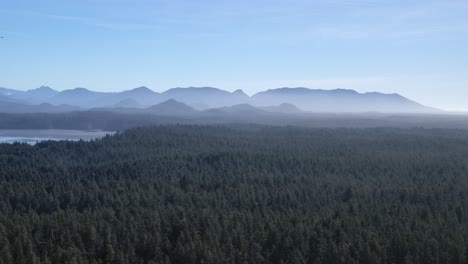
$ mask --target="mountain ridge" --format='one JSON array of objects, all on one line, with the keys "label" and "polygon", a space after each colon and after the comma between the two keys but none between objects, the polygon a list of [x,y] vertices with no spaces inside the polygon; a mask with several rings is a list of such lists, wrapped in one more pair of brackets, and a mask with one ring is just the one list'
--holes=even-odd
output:
[{"label": "mountain ridge", "polygon": [[[71,105],[86,109],[128,105],[130,107],[144,108],[173,99],[198,110],[205,110],[247,104],[263,109],[268,107],[286,104],[283,108],[292,105],[296,108],[308,112],[370,112],[423,113],[440,111],[437,109],[428,107],[396,93],[367,92],[361,93],[351,89],[340,88],[327,90],[323,89],[314,89],[303,87],[286,87],[270,89],[258,92],[250,96],[241,89],[237,89],[232,92],[213,87],[178,87],[169,89],[162,92],[156,92],[145,86],[135,88],[118,92],[105,92],[95,91],[80,87],[58,91],[46,86],[42,86],[38,88],[25,91],[4,88],[0,88],[1,101],[11,101],[32,104],[48,103],[56,106],[61,105]],[[297,112],[295,108],[289,107],[290,111]],[[38,96],[33,96],[36,92]]]}]

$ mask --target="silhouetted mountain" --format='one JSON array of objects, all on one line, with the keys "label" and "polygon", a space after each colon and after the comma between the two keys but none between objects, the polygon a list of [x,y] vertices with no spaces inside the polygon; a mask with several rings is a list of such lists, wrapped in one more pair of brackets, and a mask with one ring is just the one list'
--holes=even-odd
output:
[{"label": "silhouetted mountain", "polygon": [[277,106],[272,106],[262,107],[262,109],[269,112],[282,113],[301,113],[305,112],[303,111],[295,106],[295,105],[287,103],[283,103]]},{"label": "silhouetted mountain", "polygon": [[234,105],[230,107],[226,108],[231,112],[246,113],[253,113],[264,112],[263,110],[253,106],[249,104],[237,104],[239,105]]},{"label": "silhouetted mountain", "polygon": [[179,102],[173,99],[171,99],[156,105],[154,105],[143,110],[143,112],[157,115],[172,116],[190,116],[198,113],[200,112],[191,107],[181,102]]},{"label": "silhouetted mountain", "polygon": [[145,87],[140,87],[134,89],[121,92],[96,92],[83,88],[77,88],[61,92],[50,99],[46,101],[55,105],[60,104],[67,104],[78,105],[84,108],[105,107],[111,105],[115,105],[125,100],[132,100],[141,106],[147,106],[159,101],[157,93]]},{"label": "silhouetted mountain", "polygon": [[230,113],[243,114],[257,114],[264,113],[265,111],[249,104],[236,104],[238,105],[232,105],[234,106],[216,108],[205,111],[205,113],[220,114]]},{"label": "silhouetted mountain", "polygon": [[190,87],[188,88],[173,88],[161,93],[161,98],[165,100],[173,99],[182,102],[186,104],[195,105],[203,105],[209,108],[213,108],[226,106],[230,106],[238,104],[245,103],[249,101],[249,97],[244,93],[240,89],[232,93],[220,89],[209,87]]},{"label": "silhouetted mountain", "polygon": [[239,89],[235,90],[233,93],[232,91],[232,95],[236,95],[235,96],[243,99],[248,98],[250,97],[241,89]]},{"label": "silhouetted mountain", "polygon": [[127,99],[122,100],[112,106],[112,107],[119,108],[139,108],[142,106],[134,99],[127,98]]},{"label": "silhouetted mountain", "polygon": [[397,94],[367,93],[359,93],[353,90],[340,89],[330,90],[320,90],[304,88],[279,88],[257,93],[252,97],[252,101],[257,105],[264,106],[275,105],[283,103],[288,103],[293,104],[304,110],[318,112],[367,112],[371,111],[382,112],[432,112],[436,110],[425,106],[424,106],[408,99]]},{"label": "silhouetted mountain", "polygon": [[22,93],[19,93],[16,97],[30,103],[41,103],[46,101],[59,93],[58,91],[52,89],[52,88],[45,86],[41,86],[41,87],[34,89],[32,89]]},{"label": "silhouetted mountain", "polygon": [[369,112],[420,113],[437,112],[438,110],[417,103],[397,94],[369,93],[359,93],[353,90],[340,89],[330,90],[322,90],[303,88],[280,88],[260,92],[250,97],[241,90],[230,92],[210,87],[173,88],[161,93],[155,92],[146,87],[141,87],[121,92],[97,92],[82,88],[77,88],[58,92],[48,87],[40,87],[40,88],[27,91],[19,91],[0,87],[0,100],[10,102],[25,104],[37,104],[45,102],[55,105],[76,105],[83,109],[100,108],[142,108],[154,105],[172,99],[198,110],[206,110],[210,108],[209,112],[216,112],[215,108],[228,107],[247,104],[270,112],[291,113],[298,112],[302,110],[312,112],[327,112],[331,113],[344,112],[356,113],[361,112]]},{"label": "silhouetted mountain", "polygon": [[48,103],[42,103],[42,104],[35,106],[38,108],[33,112],[47,112],[52,113],[77,111],[81,109],[80,108],[76,106],[71,105],[63,104],[56,106],[52,105]]},{"label": "silhouetted mountain", "polygon": [[153,105],[161,101],[159,94],[153,91],[146,87],[142,86],[142,87],[135,88],[131,90],[127,90],[119,93],[113,93],[109,100],[120,102],[124,100],[130,99],[138,103],[139,106],[149,106]]},{"label": "silhouetted mountain", "polygon": [[104,105],[108,104],[102,99],[109,95],[109,93],[97,92],[91,91],[85,88],[74,88],[76,89],[65,90],[57,94],[45,102],[47,102],[56,105],[66,104],[80,106],[85,108],[96,107],[94,106]]},{"label": "silhouetted mountain", "polygon": [[0,88],[0,95],[6,96],[11,99],[9,101],[34,104],[41,103],[52,97],[58,93],[58,92],[49,87],[43,86],[38,88],[26,91],[22,91],[4,88]]},{"label": "silhouetted mountain", "polygon": [[141,86],[130,90],[128,90],[121,92],[121,94],[129,96],[150,96],[156,94],[158,94],[145,86]]},{"label": "silhouetted mountain", "polygon": [[12,89],[0,87],[0,95],[6,96],[9,97],[13,96],[22,92],[23,91],[20,91]]},{"label": "silhouetted mountain", "polygon": [[4,102],[17,103],[21,104],[25,104],[29,103],[22,100],[17,97],[19,94],[23,93],[23,91],[19,91],[7,88],[1,88],[0,86],[0,103]]},{"label": "silhouetted mountain", "polygon": [[43,103],[39,105],[35,105],[23,104],[14,102],[0,101],[0,113],[58,113],[76,111],[81,109],[75,106],[65,105],[54,106],[47,103]]}]

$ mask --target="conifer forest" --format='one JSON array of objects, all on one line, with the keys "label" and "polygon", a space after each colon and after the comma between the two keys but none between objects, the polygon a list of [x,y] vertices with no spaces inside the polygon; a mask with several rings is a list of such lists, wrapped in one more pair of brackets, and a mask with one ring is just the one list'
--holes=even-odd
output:
[{"label": "conifer forest", "polygon": [[92,141],[45,141],[33,145],[18,143],[0,145],[0,264],[80,263],[197,264],[226,263],[305,264],[326,263],[401,264],[445,263],[468,264],[468,134],[466,130],[410,128],[308,128],[249,125],[166,125],[162,126],[134,128]]}]

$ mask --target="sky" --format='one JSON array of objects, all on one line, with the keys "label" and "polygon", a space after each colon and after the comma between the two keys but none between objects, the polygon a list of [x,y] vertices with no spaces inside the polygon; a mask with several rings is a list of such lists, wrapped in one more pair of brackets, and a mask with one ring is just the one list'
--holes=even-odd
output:
[{"label": "sky", "polygon": [[232,91],[242,89],[248,94],[279,87],[305,87],[321,89],[347,88],[362,92],[398,93],[426,105],[452,111],[468,111],[468,0],[253,0],[49,0],[2,0],[0,6],[0,44],[0,87],[24,90],[46,85],[58,90],[82,87],[98,91],[119,91],[145,86],[157,91],[163,91],[173,87],[210,86]]}]

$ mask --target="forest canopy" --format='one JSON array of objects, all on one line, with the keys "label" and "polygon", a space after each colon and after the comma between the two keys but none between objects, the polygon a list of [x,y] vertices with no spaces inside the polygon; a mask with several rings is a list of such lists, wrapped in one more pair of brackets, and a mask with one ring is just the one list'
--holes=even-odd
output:
[{"label": "forest canopy", "polygon": [[371,129],[321,129],[286,127],[242,126],[235,127],[187,125],[172,125],[132,129],[89,142],[47,141],[32,146],[25,144],[0,144],[0,264],[21,263],[319,263],[468,263],[468,132],[464,130],[375,128]]}]

